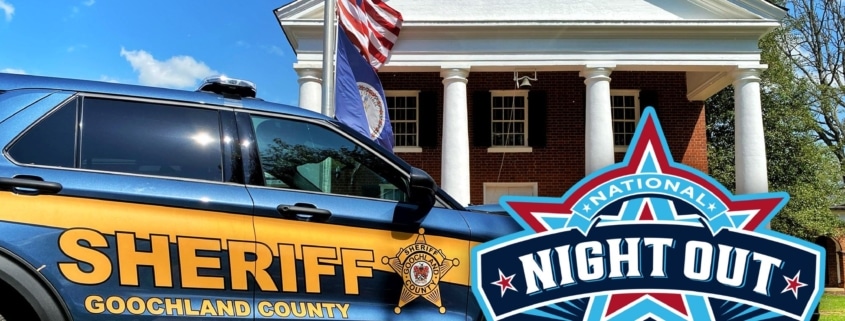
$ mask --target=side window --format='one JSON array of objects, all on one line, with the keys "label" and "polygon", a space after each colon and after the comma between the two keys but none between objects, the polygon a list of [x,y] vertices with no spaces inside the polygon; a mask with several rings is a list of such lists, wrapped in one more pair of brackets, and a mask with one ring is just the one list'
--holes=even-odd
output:
[{"label": "side window", "polygon": [[140,102],[93,98],[85,98],[82,105],[81,148],[81,168],[87,169],[184,178],[217,181],[222,181],[222,160],[219,112],[214,110]]},{"label": "side window", "polygon": [[618,152],[623,152],[627,150],[628,146],[633,138],[636,127],[639,121],[640,114],[639,99],[639,90],[611,90],[611,104],[615,150]]},{"label": "side window", "polygon": [[251,116],[256,135],[256,140],[260,160],[265,179],[265,186],[394,200],[407,200],[405,180],[400,172],[372,153],[339,134],[323,127],[305,122],[256,116]]},{"label": "side window", "polygon": [[491,117],[491,146],[503,147],[520,146],[528,146],[527,136],[528,120],[527,116],[528,104],[528,90],[497,90],[492,92]]},{"label": "side window", "polygon": [[395,146],[400,147],[415,147],[419,146],[418,139],[418,101],[419,91],[385,91],[387,105],[391,124],[393,129]]},{"label": "side window", "polygon": [[77,108],[78,99],[74,99],[62,106],[39,121],[15,142],[7,152],[17,163],[49,166],[66,167],[70,168],[74,167],[74,160]]}]

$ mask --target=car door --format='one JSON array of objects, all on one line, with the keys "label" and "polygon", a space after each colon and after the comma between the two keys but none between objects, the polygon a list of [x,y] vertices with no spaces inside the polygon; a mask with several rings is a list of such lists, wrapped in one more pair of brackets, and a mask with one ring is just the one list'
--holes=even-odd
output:
[{"label": "car door", "polygon": [[158,320],[164,317],[214,317],[222,320],[251,317],[252,292],[245,281],[238,283],[238,274],[245,275],[249,262],[239,261],[233,251],[249,253],[254,246],[251,199],[243,185],[241,163],[233,161],[239,152],[234,141],[234,115],[233,110],[99,95],[74,95],[54,109],[59,102],[44,100],[25,109],[2,123],[0,140],[6,147],[0,161],[0,174],[5,188],[0,191],[2,248],[15,254],[42,274],[62,299],[73,318],[80,320]]},{"label": "car door", "polygon": [[469,289],[469,256],[468,227],[460,212],[441,207],[416,217],[409,202],[409,180],[412,175],[410,166],[391,161],[326,121],[257,113],[238,113],[239,132],[251,142],[243,153],[246,164],[248,188],[256,207],[255,230],[259,250],[272,255],[275,259],[262,262],[256,267],[256,316],[276,318],[340,318],[357,320],[418,319],[433,317],[440,319],[465,319]]}]

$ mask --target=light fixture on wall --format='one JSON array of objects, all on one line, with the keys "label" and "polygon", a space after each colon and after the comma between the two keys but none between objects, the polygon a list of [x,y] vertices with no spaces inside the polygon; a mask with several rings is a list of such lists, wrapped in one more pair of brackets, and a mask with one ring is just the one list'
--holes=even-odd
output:
[{"label": "light fixture on wall", "polygon": [[534,72],[534,76],[533,78],[527,75],[519,76],[519,72],[515,70],[514,75],[514,80],[516,84],[517,88],[531,87],[531,81],[537,81],[537,74],[535,70]]}]

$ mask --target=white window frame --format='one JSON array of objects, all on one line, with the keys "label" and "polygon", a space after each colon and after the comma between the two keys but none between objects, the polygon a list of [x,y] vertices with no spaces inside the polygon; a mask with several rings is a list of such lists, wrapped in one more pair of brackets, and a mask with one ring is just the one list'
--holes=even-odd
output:
[{"label": "white window frame", "polygon": [[[416,146],[394,146],[393,151],[396,153],[421,153],[423,149],[419,146],[420,132],[419,122],[420,112],[420,103],[419,96],[420,90],[384,90],[385,97],[414,97],[416,100],[416,106],[415,111],[416,115],[415,120],[411,121],[407,120],[397,120],[391,119],[391,124],[394,129],[394,140],[396,135],[395,124],[402,123],[411,123],[415,124],[416,132],[414,133],[416,137]],[[402,108],[408,109],[406,106]]]},{"label": "white window frame", "polygon": [[[613,111],[613,96],[633,96],[634,102],[634,121],[633,119],[634,131],[635,131],[637,126],[638,126],[641,115],[639,98],[640,90],[636,89],[612,89],[610,93],[611,113],[612,123],[618,122],[616,118],[614,118]],[[627,152],[629,145],[616,145],[614,142],[614,152]],[[614,138],[617,133],[612,127]]]},{"label": "white window frame", "polygon": [[[488,153],[529,153],[533,151],[533,149],[529,144],[529,135],[528,131],[529,121],[529,107],[528,96],[529,90],[519,89],[515,89],[513,90],[490,90],[491,97],[490,112],[490,123],[491,147],[488,148]],[[497,97],[523,97],[525,104],[523,126],[524,145],[503,146],[497,145],[492,145],[494,140],[493,137],[494,134],[493,127],[494,122],[503,122],[493,120],[494,113],[493,108],[493,99]],[[515,124],[518,121],[514,121]]]},{"label": "white window frame", "polygon": [[519,187],[528,187],[532,188],[532,195],[526,195],[529,196],[538,196],[538,182],[483,182],[483,204],[498,204],[499,200],[490,200],[488,197],[488,188]]}]

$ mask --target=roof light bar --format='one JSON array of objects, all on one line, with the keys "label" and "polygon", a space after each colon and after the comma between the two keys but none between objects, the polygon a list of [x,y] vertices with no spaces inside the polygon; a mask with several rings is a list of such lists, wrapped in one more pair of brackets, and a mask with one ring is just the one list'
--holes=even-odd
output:
[{"label": "roof light bar", "polygon": [[257,93],[256,85],[250,81],[231,78],[224,76],[213,76],[205,79],[197,90],[198,91],[211,92],[222,95],[228,98],[255,98]]}]

